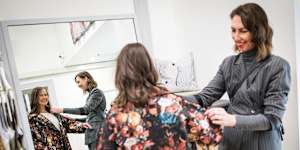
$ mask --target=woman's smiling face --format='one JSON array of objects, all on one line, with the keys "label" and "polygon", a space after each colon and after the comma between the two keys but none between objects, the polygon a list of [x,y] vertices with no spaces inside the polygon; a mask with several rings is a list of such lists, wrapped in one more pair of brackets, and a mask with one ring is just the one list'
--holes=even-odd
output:
[{"label": "woman's smiling face", "polygon": [[242,22],[241,17],[237,15],[236,15],[232,18],[231,23],[231,30],[232,38],[235,44],[235,46],[240,52],[244,52],[253,49],[255,45],[254,44],[252,41],[252,35],[248,29],[246,29]]}]

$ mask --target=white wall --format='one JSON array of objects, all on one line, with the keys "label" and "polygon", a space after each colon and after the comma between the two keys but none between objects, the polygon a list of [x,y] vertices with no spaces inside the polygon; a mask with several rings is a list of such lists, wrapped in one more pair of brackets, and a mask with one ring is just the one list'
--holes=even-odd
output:
[{"label": "white wall", "polygon": [[287,111],[284,118],[284,124],[286,131],[283,149],[299,149],[298,140],[298,111],[296,77],[296,56],[294,31],[294,0],[265,1],[255,0],[250,1],[242,0],[227,0],[223,1],[215,0],[206,1],[202,0],[191,0],[187,1],[177,0],[148,0],[153,48],[154,56],[163,59],[175,59],[188,51],[193,51],[195,55],[195,59],[196,71],[200,87],[205,87],[215,74],[222,60],[227,56],[234,54],[231,49],[233,45],[230,35],[230,20],[229,15],[232,9],[236,8],[240,4],[247,2],[256,2],[264,8],[269,17],[270,23],[274,30],[274,53],[281,56],[290,62],[292,73],[292,82]]}]

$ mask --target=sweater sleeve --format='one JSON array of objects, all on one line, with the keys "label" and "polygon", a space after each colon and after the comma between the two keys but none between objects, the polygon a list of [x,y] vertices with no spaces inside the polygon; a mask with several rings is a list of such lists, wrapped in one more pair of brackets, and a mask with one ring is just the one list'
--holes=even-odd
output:
[{"label": "sweater sleeve", "polygon": [[[96,113],[96,109],[98,109],[100,105],[104,102],[105,102],[105,98],[103,92],[99,90],[96,90],[92,92],[88,99],[86,104],[82,107],[76,108],[64,108],[63,111],[64,113],[75,114],[84,115],[88,115],[90,112],[95,111]],[[104,110],[106,108],[102,108],[104,112]]]},{"label": "sweater sleeve", "polygon": [[256,115],[235,115],[236,117],[236,125],[235,127],[240,129],[247,130],[253,130],[260,131],[269,130],[271,128],[271,124],[270,120],[264,115],[262,114],[258,114]]},{"label": "sweater sleeve", "polygon": [[[204,89],[199,93],[195,95],[194,94],[194,99],[198,100],[198,103],[203,106],[209,106],[213,103],[221,98],[225,92],[226,91],[224,74],[225,68],[227,68],[231,61],[229,60],[233,60],[233,57],[227,57],[222,63],[219,68],[219,69],[214,77]],[[188,98],[188,99],[193,100],[192,98]]]}]

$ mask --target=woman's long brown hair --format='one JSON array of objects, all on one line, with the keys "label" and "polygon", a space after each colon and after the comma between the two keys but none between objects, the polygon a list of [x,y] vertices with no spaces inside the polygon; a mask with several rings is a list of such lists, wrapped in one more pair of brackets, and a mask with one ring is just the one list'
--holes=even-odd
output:
[{"label": "woman's long brown hair", "polygon": [[115,78],[115,85],[119,92],[116,98],[115,102],[120,108],[129,102],[133,103],[136,107],[142,107],[146,105],[153,94],[158,92],[160,88],[156,85],[158,80],[158,75],[152,60],[146,48],[142,44],[138,43],[131,43],[123,47],[117,59],[117,64]]},{"label": "woman's long brown hair", "polygon": [[[40,113],[39,99],[39,95],[42,90],[46,90],[46,91],[48,95],[48,91],[46,87],[37,87],[33,89],[31,95],[31,100],[30,102],[31,110],[30,114],[40,114],[41,112]],[[50,104],[49,99],[48,102],[46,106],[45,107],[46,111],[49,112],[50,112],[51,107]]]}]

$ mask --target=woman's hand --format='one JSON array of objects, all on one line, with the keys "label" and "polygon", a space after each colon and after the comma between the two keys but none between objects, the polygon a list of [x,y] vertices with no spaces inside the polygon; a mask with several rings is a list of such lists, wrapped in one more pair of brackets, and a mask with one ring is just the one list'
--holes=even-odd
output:
[{"label": "woman's hand", "polygon": [[83,123],[82,122],[81,127],[88,129],[93,127],[88,123]]},{"label": "woman's hand", "polygon": [[215,124],[220,125],[224,127],[234,127],[236,124],[236,120],[235,116],[228,113],[222,108],[210,108],[212,109],[208,109],[205,113],[207,116],[208,114],[208,118],[211,119],[212,123]]},{"label": "woman's hand", "polygon": [[63,108],[56,107],[52,107],[50,111],[53,113],[63,113]]}]

